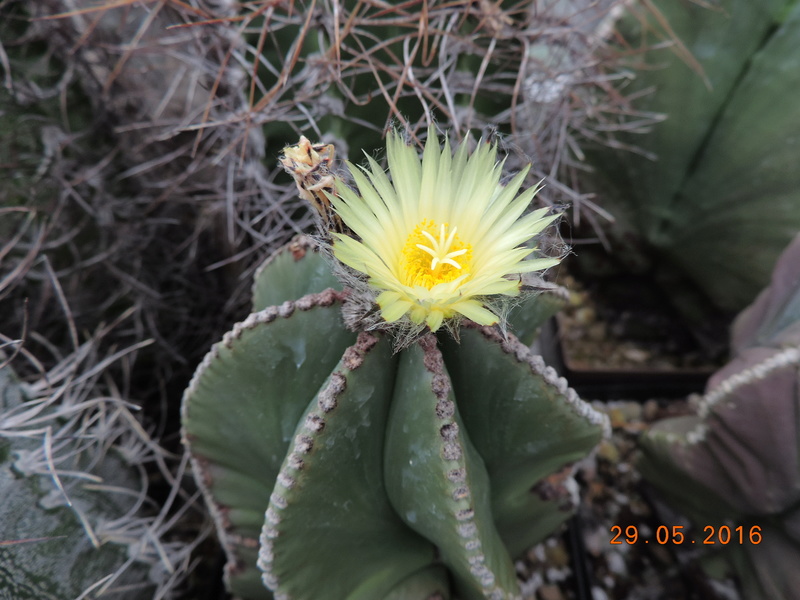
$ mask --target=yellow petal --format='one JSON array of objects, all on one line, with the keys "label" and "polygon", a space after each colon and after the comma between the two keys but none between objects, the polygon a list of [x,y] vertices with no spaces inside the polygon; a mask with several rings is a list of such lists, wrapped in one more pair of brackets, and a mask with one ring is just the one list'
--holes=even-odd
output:
[{"label": "yellow petal", "polygon": [[444,312],[440,310],[433,309],[428,315],[425,321],[427,325],[432,332],[436,332],[441,326],[444,319]]},{"label": "yellow petal", "polygon": [[398,320],[406,314],[411,308],[413,303],[406,300],[397,300],[391,303],[379,304],[381,308],[381,315],[385,321],[390,323]]},{"label": "yellow petal", "polygon": [[410,318],[412,322],[418,325],[422,323],[425,319],[429,310],[418,304],[412,305],[410,314]]},{"label": "yellow petal", "polygon": [[466,300],[452,305],[451,308],[471,320],[481,325],[492,325],[498,322],[499,318],[493,313],[481,305],[481,303],[475,300]]}]

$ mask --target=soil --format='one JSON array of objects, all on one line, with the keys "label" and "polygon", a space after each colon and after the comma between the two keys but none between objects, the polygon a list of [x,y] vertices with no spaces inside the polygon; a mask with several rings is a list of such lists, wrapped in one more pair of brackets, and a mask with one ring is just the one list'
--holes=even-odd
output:
[{"label": "soil", "polygon": [[665,304],[658,291],[647,280],[633,277],[628,281],[609,280],[585,284],[566,272],[562,272],[556,282],[570,290],[570,303],[558,316],[559,338],[568,368],[572,370],[591,369],[609,371],[629,370],[692,371],[711,371],[719,366],[723,350],[719,345],[709,348],[701,345],[683,319]]}]

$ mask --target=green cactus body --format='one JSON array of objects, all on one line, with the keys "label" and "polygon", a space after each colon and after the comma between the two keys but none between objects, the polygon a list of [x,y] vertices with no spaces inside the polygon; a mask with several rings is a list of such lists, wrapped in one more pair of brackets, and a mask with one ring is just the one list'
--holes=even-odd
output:
[{"label": "green cactus body", "polygon": [[301,307],[289,301],[256,313],[230,333],[206,358],[189,388],[183,408],[184,437],[193,454],[195,474],[202,479],[222,543],[228,556],[227,578],[234,593],[243,597],[257,597],[247,590],[261,590],[260,575],[256,570],[254,549],[264,521],[264,512],[297,424],[308,404],[355,336],[341,327],[336,293],[331,292],[304,296]]},{"label": "green cactus body", "polygon": [[[704,538],[711,531],[715,545],[703,547],[711,551],[703,563],[711,574],[722,576],[735,573],[747,598],[784,600],[795,599],[800,582],[796,566],[800,563],[800,503],[800,416],[800,240],[798,236],[778,261],[770,287],[735,322],[732,339],[735,358],[711,378],[696,415],[664,420],[654,425],[642,440],[641,472],[671,504],[691,518]],[[732,534],[731,543],[721,543],[714,535],[726,526]]]},{"label": "green cactus body", "polygon": [[407,525],[436,544],[441,553],[441,559],[452,572],[461,596],[465,598],[513,598],[518,596],[515,573],[492,519],[489,492],[489,477],[484,463],[469,439],[467,431],[459,415],[452,384],[434,337],[429,335],[402,353],[386,438],[385,474],[386,486],[395,507]]},{"label": "green cactus body", "polygon": [[[655,45],[674,35],[681,43],[664,44],[644,56],[649,67],[638,72],[633,86],[637,91],[656,90],[636,103],[639,108],[665,117],[648,132],[622,136],[625,144],[641,149],[642,153],[602,151],[597,153],[598,175],[609,190],[607,207],[620,219],[615,228],[620,240],[635,239],[650,247],[657,268],[687,276],[716,306],[732,314],[743,309],[768,282],[772,264],[800,226],[796,145],[800,131],[800,109],[794,97],[800,75],[800,62],[796,50],[800,35],[800,4],[785,0],[724,0],[713,3],[679,2],[668,0],[651,3],[660,11],[659,19],[639,17],[629,39]],[[687,284],[666,284],[677,305],[685,304]],[[653,35],[661,26],[668,22],[670,34]],[[628,253],[639,254],[642,247],[628,246]]]},{"label": "green cactus body", "polygon": [[[597,441],[597,429],[586,424],[596,418],[593,412],[552,368],[546,366],[540,357],[512,338],[505,339],[492,327],[468,327],[461,332],[460,344],[448,339],[443,342],[444,358],[452,377],[462,417],[472,440],[486,465],[491,481],[491,502],[497,527],[511,555],[516,557],[531,545],[530,539],[541,540],[570,515],[573,497],[567,486],[571,479],[565,475],[559,479],[557,471],[582,458]],[[553,302],[540,296],[542,302]]]},{"label": "green cactus body", "polygon": [[[349,347],[300,420],[271,496],[262,535],[259,565],[269,586],[292,598],[382,598],[402,579],[431,563],[434,555],[434,547],[405,527],[393,510],[383,485],[383,441],[395,377],[395,361],[388,341],[370,333],[361,333],[353,346]],[[317,515],[310,527],[308,520],[310,515]]]},{"label": "green cactus body", "polygon": [[[343,325],[340,312],[350,293],[321,288],[334,282],[317,269],[327,263],[306,241],[288,247],[260,268],[254,287],[256,313],[237,326],[206,356],[184,396],[184,438],[193,459],[196,477],[217,520],[219,535],[228,555],[227,582],[236,597],[254,599],[275,598],[315,599],[519,598],[520,592],[511,559],[551,532],[573,509],[567,466],[587,453],[600,439],[605,421],[511,335],[505,338],[490,327],[465,327],[459,342],[429,334],[394,355],[390,338],[379,332],[350,333]],[[562,293],[551,291],[545,304],[556,308]],[[255,550],[266,587],[259,585]],[[533,331],[538,323],[523,319],[527,331]],[[561,472],[564,476],[554,482],[549,476]],[[287,294],[305,294],[292,302]],[[542,320],[552,310],[540,309]]]}]

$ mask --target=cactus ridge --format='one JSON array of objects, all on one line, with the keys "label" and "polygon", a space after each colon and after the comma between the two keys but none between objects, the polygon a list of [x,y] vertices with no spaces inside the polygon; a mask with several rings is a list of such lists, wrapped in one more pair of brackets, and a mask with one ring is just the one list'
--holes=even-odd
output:
[{"label": "cactus ridge", "polygon": [[697,418],[695,426],[684,432],[664,431],[660,433],[666,442],[687,445],[699,444],[706,440],[706,435],[709,429],[709,424],[705,419],[710,415],[715,407],[730,399],[743,388],[747,386],[763,380],[780,370],[800,367],[800,347],[790,347],[773,353],[761,361],[743,370],[736,372],[720,382],[711,390],[701,397],[697,406]]},{"label": "cactus ridge", "polygon": [[264,260],[255,272],[252,288],[253,312],[273,306],[278,306],[288,300],[302,299],[305,295],[318,293],[330,288],[341,290],[341,285],[332,272],[324,254],[323,249],[315,239],[301,234]]},{"label": "cactus ridge", "polygon": [[[225,333],[220,344],[226,348],[231,349],[235,341],[239,340],[244,332],[249,331],[261,325],[271,323],[279,318],[286,319],[292,316],[295,310],[308,311],[317,306],[328,307],[337,302],[342,302],[347,294],[331,289],[319,293],[306,295],[296,301],[286,301],[279,306],[270,306],[260,311],[251,314],[243,321],[235,324],[231,331]],[[219,357],[219,345],[215,344],[206,354],[195,372],[184,394],[186,396],[196,392],[198,384],[211,364]],[[183,411],[188,410],[188,403],[183,403]]]},{"label": "cactus ridge", "polygon": [[554,368],[546,365],[542,357],[533,353],[529,347],[521,343],[513,333],[503,334],[495,328],[488,326],[481,326],[471,322],[467,322],[462,326],[466,329],[475,329],[485,338],[498,344],[505,353],[514,357],[517,362],[528,365],[532,375],[542,377],[546,383],[556,388],[563,397],[566,404],[571,408],[575,415],[587,420],[592,424],[602,428],[604,438],[609,438],[611,434],[611,427],[608,415],[596,410],[588,403],[581,399],[575,390],[571,388],[564,377],[560,377]]},{"label": "cactus ridge", "polygon": [[445,361],[455,386],[460,414],[472,442],[485,464],[489,475],[494,522],[511,556],[517,556],[549,533],[568,517],[575,505],[571,465],[591,451],[608,428],[607,419],[577,397],[567,384],[511,335],[503,336],[495,330],[465,323],[459,346],[448,340],[442,340]]},{"label": "cactus ridge", "polygon": [[[265,513],[265,523],[260,538],[261,547],[257,564],[263,573],[262,577],[265,585],[275,593],[276,600],[288,600],[292,597],[288,593],[280,591],[280,581],[273,564],[274,559],[273,542],[280,534],[281,514],[288,506],[290,493],[296,486],[297,480],[307,474],[306,460],[317,442],[323,442],[321,436],[326,424],[326,416],[337,408],[338,399],[347,387],[347,379],[341,370],[335,370],[321,390],[317,398],[317,406],[310,411],[302,421],[291,447],[276,479],[276,486],[270,497],[269,505]],[[346,349],[343,362],[351,372],[361,366],[364,356],[378,341],[377,336],[363,333],[358,336],[357,344]]]},{"label": "cactus ridge", "polygon": [[[383,486],[383,433],[394,383],[396,358],[391,355],[389,342],[377,334],[362,332],[354,345],[348,349],[299,422],[293,441],[282,465],[266,511],[258,562],[264,584],[281,599],[320,597],[323,592],[330,597],[368,600],[385,597],[397,584],[432,563],[434,547],[407,528],[393,511]],[[331,577],[323,583],[313,576],[320,561],[325,561]],[[343,464],[358,464],[359,468],[336,471]],[[314,514],[314,527],[308,528],[309,513]],[[296,536],[298,526],[304,528],[306,536]]]},{"label": "cactus ridge", "polygon": [[745,386],[764,379],[775,371],[789,367],[796,367],[800,365],[800,346],[795,346],[778,351],[768,358],[742,371],[736,373],[721,382],[701,399],[697,414],[702,418],[706,417],[716,404]]},{"label": "cactus ridge", "polygon": [[449,484],[449,491],[453,501],[449,508],[457,528],[463,552],[461,560],[466,559],[470,574],[481,583],[483,595],[490,600],[514,600],[518,595],[508,595],[497,585],[503,574],[496,574],[483,551],[482,539],[486,534],[482,532],[476,519],[476,511],[481,509],[475,505],[481,500],[475,498],[469,478],[471,471],[466,459],[467,453],[475,450],[466,447],[466,441],[456,418],[456,409],[451,382],[445,371],[444,360],[433,335],[427,335],[418,342],[424,354],[423,365],[432,374],[431,389],[436,400],[435,413],[440,424],[439,431],[440,454],[446,467],[446,480]]},{"label": "cactus ridge", "polygon": [[306,254],[310,251],[313,252],[317,250],[318,246],[309,236],[301,234],[294,238],[287,244],[268,256],[256,269],[253,278],[253,283],[251,287],[251,295],[255,296],[259,282],[266,271],[273,267],[281,258],[287,252],[292,255],[296,263],[306,258]]},{"label": "cactus ridge", "polygon": [[494,524],[491,508],[488,475],[483,461],[470,441],[460,418],[453,387],[435,337],[429,334],[402,353],[387,434],[385,478],[389,496],[395,509],[407,525],[437,546],[443,563],[451,569],[460,596],[469,599],[512,599],[520,595],[512,563]]},{"label": "cactus ridge", "polygon": [[530,289],[534,291],[521,294],[515,302],[513,298],[509,304],[507,318],[508,325],[507,330],[512,331],[524,345],[529,346],[533,343],[539,331],[546,321],[557,313],[569,303],[569,291],[563,287],[543,280],[539,277],[529,273],[522,277],[523,289]]},{"label": "cactus ridge", "polygon": [[[343,330],[336,306],[340,306],[346,294],[329,289],[256,312],[236,325],[207,353],[185,391],[182,408],[183,442],[189,450],[193,471],[218,532],[219,539],[227,558],[226,579],[230,588],[243,597],[265,597],[259,574],[255,569],[258,540],[272,486],[289,442],[287,427],[294,424],[323,381],[325,365],[336,359],[355,336]],[[320,342],[303,338],[302,346],[277,344],[284,330],[309,332],[313,324],[326,339]],[[279,370],[284,379],[298,378],[296,384],[277,378],[264,388],[261,377],[270,370]],[[308,397],[285,397],[285,385],[311,390]],[[238,385],[230,388],[227,376],[230,368]],[[237,443],[231,446],[226,434],[238,433]],[[264,433],[250,429],[259,425],[272,433]],[[247,424],[245,428],[237,419],[243,419]],[[269,443],[260,442],[264,435]]]}]

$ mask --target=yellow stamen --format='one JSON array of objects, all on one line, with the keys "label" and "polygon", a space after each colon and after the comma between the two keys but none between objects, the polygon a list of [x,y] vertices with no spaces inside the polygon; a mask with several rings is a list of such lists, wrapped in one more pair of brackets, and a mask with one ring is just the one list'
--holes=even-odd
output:
[{"label": "yellow stamen", "polygon": [[[438,238],[432,232],[437,232],[437,225],[431,220],[422,220],[408,237],[402,252],[403,256],[402,267],[406,285],[414,286],[419,285],[429,289],[440,283],[447,282],[469,274],[469,266],[471,262],[471,246],[461,241],[457,234],[457,227],[453,227],[448,234],[448,223],[438,225]],[[454,260],[460,257],[459,261]]]}]

